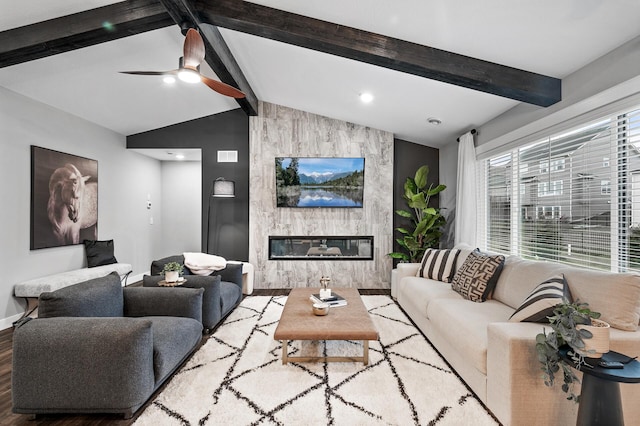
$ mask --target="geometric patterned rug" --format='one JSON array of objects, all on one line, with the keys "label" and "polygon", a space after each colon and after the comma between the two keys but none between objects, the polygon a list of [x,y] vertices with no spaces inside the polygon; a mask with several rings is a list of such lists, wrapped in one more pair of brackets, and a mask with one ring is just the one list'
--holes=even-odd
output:
[{"label": "geometric patterned rug", "polygon": [[[379,332],[379,342],[370,342],[369,365],[355,362],[309,363],[290,363],[282,366],[281,358],[282,344],[272,338],[287,296],[255,296],[246,298],[172,379],[166,387],[135,421],[136,426],[193,425],[453,425],[495,425],[499,424],[486,410],[388,296],[361,296]],[[350,341],[302,342],[290,342],[290,355],[329,356],[361,355],[362,342]]]}]

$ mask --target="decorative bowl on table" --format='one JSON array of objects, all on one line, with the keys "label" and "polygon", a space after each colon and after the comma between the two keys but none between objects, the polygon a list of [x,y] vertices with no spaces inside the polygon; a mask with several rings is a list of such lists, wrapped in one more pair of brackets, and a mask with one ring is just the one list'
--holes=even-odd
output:
[{"label": "decorative bowl on table", "polygon": [[318,316],[323,316],[328,314],[330,307],[330,305],[326,303],[314,303],[312,306],[313,313]]}]

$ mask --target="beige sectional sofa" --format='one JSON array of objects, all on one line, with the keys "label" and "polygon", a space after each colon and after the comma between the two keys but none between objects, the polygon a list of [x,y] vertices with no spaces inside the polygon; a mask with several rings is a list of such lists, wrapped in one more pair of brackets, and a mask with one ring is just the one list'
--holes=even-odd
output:
[{"label": "beige sectional sofa", "polygon": [[[392,295],[404,310],[466,383],[504,425],[568,425],[576,423],[578,405],[568,400],[558,384],[551,389],[544,385],[535,349],[535,335],[543,330],[543,324],[531,323],[509,322],[509,317],[536,286],[558,273],[564,274],[574,299],[589,303],[591,309],[602,314],[601,318],[611,324],[611,349],[632,356],[640,355],[640,332],[637,328],[640,317],[640,276],[633,274],[618,274],[585,270],[549,262],[524,260],[515,256],[507,256],[493,294],[488,300],[480,303],[467,300],[453,290],[450,283],[415,277],[420,264],[399,264],[392,280]],[[621,384],[625,424],[640,424],[640,384]],[[460,268],[471,249],[464,248],[456,261],[456,269]]]}]

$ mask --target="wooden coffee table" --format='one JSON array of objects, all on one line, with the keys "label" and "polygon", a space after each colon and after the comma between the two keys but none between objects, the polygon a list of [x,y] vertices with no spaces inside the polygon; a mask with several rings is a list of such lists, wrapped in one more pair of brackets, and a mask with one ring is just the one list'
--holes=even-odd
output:
[{"label": "wooden coffee table", "polygon": [[[299,362],[346,362],[361,361],[367,366],[368,360],[369,340],[378,340],[378,333],[368,312],[362,301],[357,289],[349,288],[343,288],[335,289],[336,292],[347,300],[347,306],[332,307],[327,316],[315,316],[312,311],[312,303],[309,299],[310,294],[319,293],[319,288],[295,288],[290,292],[279,322],[274,335],[274,340],[282,340],[282,362],[286,365],[288,361]],[[288,346],[289,340],[363,340],[363,355],[359,357],[312,357],[288,356]]]}]

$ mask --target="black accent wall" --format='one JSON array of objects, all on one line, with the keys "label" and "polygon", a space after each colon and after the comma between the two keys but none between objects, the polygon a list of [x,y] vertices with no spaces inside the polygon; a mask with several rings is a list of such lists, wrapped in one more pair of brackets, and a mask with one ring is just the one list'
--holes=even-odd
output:
[{"label": "black accent wall", "polygon": [[[174,149],[181,148],[201,148],[202,154],[202,252],[207,252],[207,232],[210,238],[208,252],[230,259],[248,261],[249,255],[249,195],[249,118],[240,108],[230,111],[201,118],[150,131],[132,135],[127,137],[127,148],[143,149],[148,148]],[[210,198],[214,179],[221,177],[235,182],[235,198]],[[238,163],[217,163],[217,150],[238,150]],[[210,232],[207,226],[207,219],[210,212]]]},{"label": "black accent wall", "polygon": [[[394,182],[393,186],[394,190],[393,207],[394,214],[393,223],[393,236],[394,240],[393,251],[400,251],[400,247],[395,240],[402,235],[394,230],[398,227],[402,227],[407,226],[410,222],[406,219],[395,214],[395,210],[407,208],[406,203],[403,197],[404,191],[404,184],[408,176],[413,178],[418,168],[424,165],[429,166],[428,184],[432,183],[436,186],[439,182],[439,149],[421,145],[398,139],[394,139]],[[439,201],[437,196],[431,199],[431,207],[439,207]],[[394,266],[398,263],[394,260]]]}]

